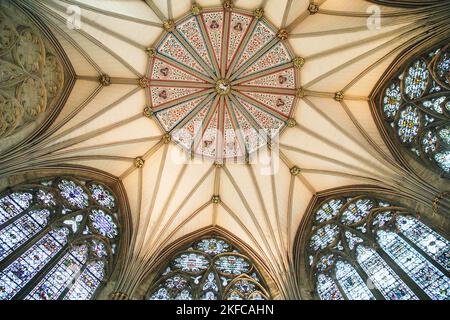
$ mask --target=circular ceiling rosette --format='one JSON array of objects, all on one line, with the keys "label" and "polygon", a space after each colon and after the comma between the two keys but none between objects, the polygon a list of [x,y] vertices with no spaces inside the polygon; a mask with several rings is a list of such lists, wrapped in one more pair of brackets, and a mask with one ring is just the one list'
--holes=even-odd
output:
[{"label": "circular ceiling rosette", "polygon": [[148,99],[154,116],[163,130],[171,135],[172,139],[191,154],[219,161],[244,159],[270,141],[274,141],[293,115],[298,81],[298,72],[293,63],[294,56],[288,44],[277,35],[277,29],[264,17],[259,18],[250,12],[237,9],[209,8],[197,14],[189,13],[174,23],[169,22],[151,54],[148,76],[150,80]]}]

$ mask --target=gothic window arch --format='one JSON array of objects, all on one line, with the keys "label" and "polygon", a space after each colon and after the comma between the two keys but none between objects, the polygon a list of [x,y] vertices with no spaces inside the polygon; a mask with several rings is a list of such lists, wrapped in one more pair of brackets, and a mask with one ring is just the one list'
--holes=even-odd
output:
[{"label": "gothic window arch", "polygon": [[310,283],[319,299],[326,300],[363,300],[367,299],[410,300],[425,299],[450,300],[450,241],[402,207],[371,194],[361,193],[353,196],[335,196],[325,199],[316,206],[311,219],[311,229],[306,241],[307,267]]},{"label": "gothic window arch", "polygon": [[156,282],[152,284],[146,296],[148,300],[267,300],[271,298],[269,291],[265,282],[252,259],[246,253],[223,237],[212,235],[203,237],[185,246],[183,250],[179,251],[172,255],[155,278]]},{"label": "gothic window arch", "polygon": [[38,181],[17,186],[0,194],[0,300],[18,299],[33,300],[81,300],[92,299],[108,278],[117,252],[120,235],[120,225],[118,221],[118,203],[112,191],[101,183],[68,177],[58,177]]},{"label": "gothic window arch", "polygon": [[384,123],[385,128],[392,139],[418,161],[426,166],[432,168],[443,176],[450,177],[450,47],[448,43],[440,45],[413,57],[400,66],[384,85],[381,91],[378,110]]}]

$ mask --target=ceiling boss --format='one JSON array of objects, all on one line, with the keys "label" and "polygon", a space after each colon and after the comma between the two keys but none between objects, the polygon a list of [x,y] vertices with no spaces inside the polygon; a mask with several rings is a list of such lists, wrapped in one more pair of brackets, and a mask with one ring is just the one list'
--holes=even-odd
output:
[{"label": "ceiling boss", "polygon": [[150,58],[147,78],[151,81],[147,92],[149,108],[162,129],[179,145],[191,154],[214,160],[235,159],[245,159],[252,153],[276,138],[293,116],[294,107],[298,98],[298,68],[295,63],[297,59],[286,41],[287,37],[280,37],[279,32],[264,16],[264,12],[261,8],[251,12],[227,5],[214,8],[203,8],[195,3],[189,12],[177,21],[165,21],[163,33],[153,47],[147,50]]}]

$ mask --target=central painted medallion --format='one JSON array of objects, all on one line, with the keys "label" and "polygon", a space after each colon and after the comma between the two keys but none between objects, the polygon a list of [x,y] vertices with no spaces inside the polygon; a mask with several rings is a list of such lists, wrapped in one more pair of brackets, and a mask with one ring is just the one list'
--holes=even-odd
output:
[{"label": "central painted medallion", "polygon": [[153,49],[149,50],[150,60],[148,75],[150,82],[148,90],[148,102],[153,114],[163,130],[171,135],[172,140],[192,154],[220,162],[227,159],[241,160],[276,138],[292,116],[296,99],[298,71],[293,64],[293,54],[287,43],[277,36],[277,29],[257,11],[258,15],[241,9],[205,8],[201,10],[194,10],[177,21],[165,23],[171,28],[166,28]]}]

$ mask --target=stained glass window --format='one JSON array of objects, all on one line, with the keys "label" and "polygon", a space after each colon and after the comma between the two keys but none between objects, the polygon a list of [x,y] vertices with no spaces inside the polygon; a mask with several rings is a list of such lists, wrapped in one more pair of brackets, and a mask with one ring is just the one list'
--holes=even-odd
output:
[{"label": "stained glass window", "polygon": [[100,183],[81,180],[70,177],[61,177],[20,185],[0,194],[0,300],[18,299],[35,300],[53,300],[57,299],[74,300],[92,299],[101,284],[105,281],[114,260],[114,251],[119,239],[119,224],[115,198],[111,190]]},{"label": "stained glass window", "polygon": [[450,45],[438,47],[407,62],[393,77],[386,85],[382,92],[380,110],[386,122],[387,128],[391,135],[417,159],[429,163],[435,168],[446,175],[450,174],[450,135],[449,131],[450,125],[450,78],[449,74],[450,56]]},{"label": "stained glass window", "polygon": [[158,275],[155,282],[151,287],[147,296],[149,300],[269,300],[270,296],[264,281],[252,260],[239,249],[228,241],[219,237],[213,236],[200,239],[189,245],[181,252],[175,254]]},{"label": "stained glass window", "polygon": [[312,228],[307,245],[309,260],[309,270],[313,285],[319,298],[325,300],[339,300],[343,299],[358,300],[374,299],[405,300],[430,299],[439,300],[450,300],[450,242],[444,237],[414,216],[408,214],[406,209],[366,194],[362,194],[352,197],[339,197],[327,199],[318,205],[312,218]]}]

